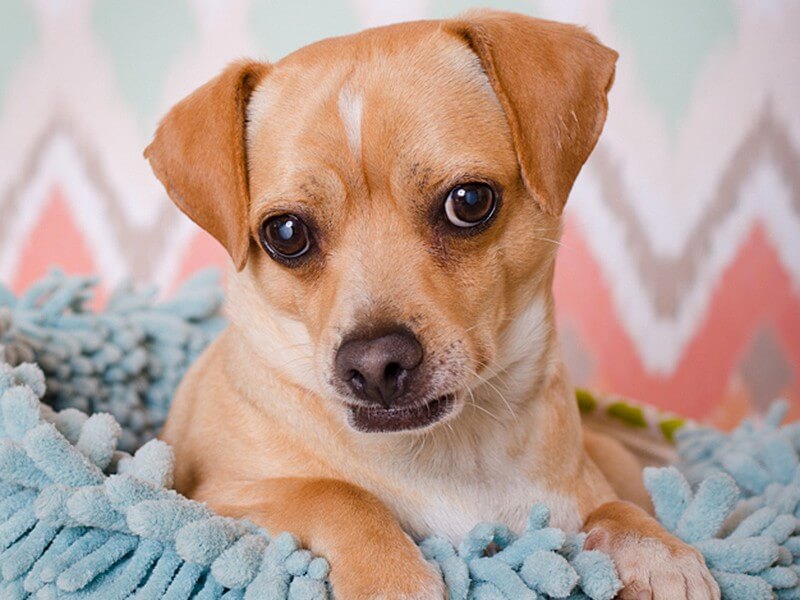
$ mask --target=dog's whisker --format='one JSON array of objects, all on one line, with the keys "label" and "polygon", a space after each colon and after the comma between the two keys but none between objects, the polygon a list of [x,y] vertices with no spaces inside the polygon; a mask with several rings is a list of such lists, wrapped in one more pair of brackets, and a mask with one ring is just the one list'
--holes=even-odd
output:
[{"label": "dog's whisker", "polygon": [[338,436],[347,426],[348,425],[346,421],[345,421],[340,428],[336,430],[333,436],[334,437],[338,437]]},{"label": "dog's whisker", "polygon": [[[498,385],[502,385],[506,392],[511,390],[510,384],[502,379],[505,377],[516,379],[514,376],[508,373],[506,368],[501,369],[498,371],[492,370],[488,364],[477,361],[478,366],[488,371],[489,378],[493,380],[497,380]],[[480,379],[487,383],[488,381],[482,378],[477,371],[473,370],[473,374]]]},{"label": "dog's whisker", "polygon": [[303,346],[312,347],[315,345],[313,342],[297,342],[299,343],[292,344],[288,346],[283,346],[282,349],[287,350],[285,349],[290,349]]},{"label": "dog's whisker", "polygon": [[309,361],[313,361],[313,356],[302,355],[288,360],[280,364],[275,366],[275,369],[278,370],[282,369],[297,362],[305,360]]},{"label": "dog's whisker", "polygon": [[506,406],[508,410],[515,422],[515,423],[519,423],[518,418],[516,414],[511,405],[505,397],[503,393],[489,380],[483,377],[479,374],[472,368],[472,374],[489,386],[493,389],[502,400]]},{"label": "dog's whisker", "polygon": [[[512,316],[505,317],[499,320],[497,324],[503,324],[515,320],[519,315],[510,315]],[[480,326],[481,322],[474,325],[465,329],[463,333],[467,333]]]},{"label": "dog's whisker", "polygon": [[538,241],[542,241],[550,243],[560,247],[564,245],[560,240],[556,240],[549,238],[539,237],[533,238]]},{"label": "dog's whisker", "polygon": [[421,436],[419,436],[420,444],[419,442],[417,450],[411,460],[416,461],[422,453],[425,447],[429,432],[425,431],[427,432],[423,432]]},{"label": "dog's whisker", "polygon": [[484,407],[480,406],[476,401],[473,391],[469,388],[466,389],[470,395],[470,400],[467,404],[483,412],[495,420],[500,424],[501,421],[496,415]]},{"label": "dog's whisker", "polygon": [[498,370],[492,368],[491,364],[480,361],[476,361],[477,366],[482,369],[486,370],[488,374],[491,378],[499,378],[506,374],[507,368],[502,368]]},{"label": "dog's whisker", "polygon": [[502,423],[502,420],[498,416],[482,406],[471,400],[468,404],[474,408],[481,411],[491,418],[498,422],[498,423]]}]

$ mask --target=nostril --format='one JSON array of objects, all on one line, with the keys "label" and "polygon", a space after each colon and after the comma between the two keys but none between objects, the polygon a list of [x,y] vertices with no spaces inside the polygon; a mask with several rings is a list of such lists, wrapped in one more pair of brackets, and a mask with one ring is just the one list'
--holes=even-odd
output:
[{"label": "nostril", "polygon": [[359,371],[355,370],[351,370],[348,374],[349,380],[355,389],[359,390],[363,390],[365,386],[365,379],[363,375]]},{"label": "nostril", "polygon": [[405,370],[398,362],[392,362],[387,364],[384,370],[384,379],[387,383],[396,384],[402,375]]}]

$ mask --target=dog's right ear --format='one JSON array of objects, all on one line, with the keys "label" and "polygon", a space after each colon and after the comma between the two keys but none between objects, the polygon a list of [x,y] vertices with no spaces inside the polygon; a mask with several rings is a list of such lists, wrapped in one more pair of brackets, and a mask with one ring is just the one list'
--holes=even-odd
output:
[{"label": "dog's right ear", "polygon": [[269,69],[269,64],[255,62],[238,62],[230,65],[217,77],[199,88],[172,108],[160,124],[153,140],[143,154],[175,204],[196,223],[211,234],[226,248],[238,271],[246,265],[250,242],[248,219],[249,194],[246,147],[246,107],[252,93]]}]

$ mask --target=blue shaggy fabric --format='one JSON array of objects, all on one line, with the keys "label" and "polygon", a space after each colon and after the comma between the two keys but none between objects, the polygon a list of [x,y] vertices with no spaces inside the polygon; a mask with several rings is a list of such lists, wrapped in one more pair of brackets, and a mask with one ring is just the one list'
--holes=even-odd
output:
[{"label": "blue shaggy fabric", "polygon": [[[312,600],[332,597],[328,563],[304,549],[288,534],[271,535],[248,521],[225,518],[171,490],[174,458],[169,446],[155,439],[138,445],[162,420],[175,384],[192,358],[217,331],[218,289],[209,279],[198,280],[181,289],[178,301],[162,304],[131,293],[104,313],[88,316],[82,303],[90,282],[57,276],[25,301],[0,292],[0,306],[7,307],[0,343],[13,349],[14,365],[0,361],[0,598],[148,599],[167,598]],[[675,467],[646,470],[645,481],[662,525],[702,552],[726,599],[800,599],[800,425],[781,426],[786,406],[776,403],[764,423],[747,422],[731,435],[695,426],[677,432],[680,460]],[[419,543],[424,556],[439,568],[453,600],[565,598],[611,600],[621,587],[612,560],[600,552],[583,550],[584,536],[550,528],[547,508],[538,504],[532,510],[525,531],[516,533],[499,524],[478,524],[458,548],[436,536]],[[136,341],[114,360],[97,359],[122,331],[133,332]],[[109,379],[107,373],[139,347],[148,355]],[[137,411],[112,413],[126,393]],[[87,392],[72,386],[80,377],[97,385]],[[43,368],[19,359],[58,358]],[[94,415],[70,406],[70,392]],[[48,348],[52,339],[58,340],[58,352]]]},{"label": "blue shaggy fabric", "polygon": [[156,289],[135,290],[129,285],[123,285],[114,292],[100,313],[88,309],[96,279],[88,277],[69,277],[56,270],[17,297],[0,284],[0,359],[12,365],[28,362],[38,364],[45,374],[47,386],[44,401],[57,409],[71,407],[88,413],[109,412],[123,426],[119,446],[131,451],[153,437],[163,424],[175,389],[188,366],[224,327],[224,321],[218,314],[223,297],[215,271],[207,270],[186,281],[169,301],[156,302]]}]

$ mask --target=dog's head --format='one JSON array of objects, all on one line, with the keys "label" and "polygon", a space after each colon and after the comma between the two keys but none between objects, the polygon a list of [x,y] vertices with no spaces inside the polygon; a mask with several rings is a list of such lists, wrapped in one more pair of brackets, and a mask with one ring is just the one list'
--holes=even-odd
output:
[{"label": "dog's head", "polygon": [[456,20],[395,25],[307,46],[273,65],[249,62],[236,63],[177,105],[163,121],[146,155],[174,202],[227,248],[239,273],[232,280],[231,317],[273,367],[322,397],[356,429],[364,432],[420,430],[458,414],[464,405],[475,402],[474,390],[518,364],[536,367],[549,336],[552,313],[550,288],[561,213],[576,176],[597,141],[604,122],[616,55],[580,28],[507,13],[477,12]]}]

